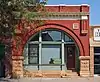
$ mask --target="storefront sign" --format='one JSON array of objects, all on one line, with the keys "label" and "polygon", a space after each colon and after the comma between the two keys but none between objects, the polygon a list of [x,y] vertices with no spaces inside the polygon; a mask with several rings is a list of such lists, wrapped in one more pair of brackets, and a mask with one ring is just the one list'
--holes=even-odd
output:
[{"label": "storefront sign", "polygon": [[96,41],[100,41],[100,28],[94,28],[94,40]]}]

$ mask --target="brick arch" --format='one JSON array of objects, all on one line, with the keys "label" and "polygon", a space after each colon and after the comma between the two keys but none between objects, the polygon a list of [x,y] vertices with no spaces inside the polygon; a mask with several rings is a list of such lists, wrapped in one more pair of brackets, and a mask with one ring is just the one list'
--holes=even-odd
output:
[{"label": "brick arch", "polygon": [[81,52],[80,55],[81,56],[83,56],[85,54],[83,44],[81,42],[80,38],[70,29],[64,26],[56,24],[45,24],[47,25],[40,26],[33,30],[32,30],[25,35],[24,36],[22,39],[24,40],[23,45],[23,49],[21,50],[24,50],[24,47],[27,42],[30,38],[31,37],[36,33],[40,31],[41,30],[50,29],[53,28],[51,29],[56,29],[61,30],[68,34],[73,38],[75,42],[78,47],[79,51]]}]

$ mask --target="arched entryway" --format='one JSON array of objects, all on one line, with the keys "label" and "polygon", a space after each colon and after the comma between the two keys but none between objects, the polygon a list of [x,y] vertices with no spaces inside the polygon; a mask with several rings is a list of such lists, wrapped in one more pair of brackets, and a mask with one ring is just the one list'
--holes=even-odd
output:
[{"label": "arched entryway", "polygon": [[[23,49],[24,47],[31,37],[37,33],[42,30],[49,29],[57,29],[62,31],[69,35],[71,37],[72,37],[79,49],[79,51],[82,52],[78,54],[81,56],[84,56],[85,54],[84,48],[82,43],[80,39],[76,33],[74,33],[73,29],[70,29],[64,26],[57,24],[49,24],[45,25],[38,27],[33,30],[30,31],[23,36],[22,40],[24,40],[23,43]],[[22,51],[21,55],[23,53]]]},{"label": "arched entryway", "polygon": [[30,71],[42,70],[45,71],[52,70],[50,71],[70,70],[79,72],[79,48],[74,38],[70,35],[62,30],[55,28],[48,28],[41,30],[36,33],[30,37],[26,44],[24,48],[24,69]]},{"label": "arched entryway", "polygon": [[[53,24],[49,24],[45,25],[38,27],[35,29],[28,32],[22,37],[23,43],[22,47],[24,58],[23,66],[21,67],[24,68],[20,70],[25,73],[22,75],[33,74],[34,76],[34,73],[40,73],[40,76],[42,76],[40,71],[46,71],[50,70],[57,71],[66,70],[64,71],[69,70],[79,72],[80,72],[80,65],[79,56],[84,56],[85,54],[84,48],[82,43],[78,35],[71,29],[61,25]],[[56,42],[56,39],[54,41],[51,37],[52,33],[55,33],[56,35],[60,35],[60,38],[62,39],[58,39]],[[68,41],[68,43],[65,39],[66,36]],[[70,62],[73,62],[73,64],[70,64]],[[44,35],[46,36],[45,38],[43,37]],[[62,73],[57,72],[57,73],[62,74]],[[47,40],[44,39],[47,37]],[[57,38],[59,36],[55,37]],[[71,56],[72,58],[72,59],[70,58]],[[48,34],[49,32],[49,36]],[[68,57],[69,55],[69,59]],[[50,34],[51,32],[51,35]]]}]

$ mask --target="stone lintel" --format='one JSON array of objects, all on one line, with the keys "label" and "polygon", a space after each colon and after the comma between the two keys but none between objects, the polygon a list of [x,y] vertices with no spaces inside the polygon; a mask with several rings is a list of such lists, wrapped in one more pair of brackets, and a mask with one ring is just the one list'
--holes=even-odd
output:
[{"label": "stone lintel", "polygon": [[90,56],[80,56],[79,59],[82,60],[89,60],[90,58]]},{"label": "stone lintel", "polygon": [[23,60],[25,58],[22,56],[12,56],[12,59],[15,60]]}]

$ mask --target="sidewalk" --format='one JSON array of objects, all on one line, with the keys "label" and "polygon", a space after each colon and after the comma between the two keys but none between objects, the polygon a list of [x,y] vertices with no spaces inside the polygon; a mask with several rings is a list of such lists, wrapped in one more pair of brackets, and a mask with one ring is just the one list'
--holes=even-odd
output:
[{"label": "sidewalk", "polygon": [[4,78],[0,79],[0,82],[100,82],[100,77],[96,77],[92,78],[91,77],[87,78],[75,77],[77,78],[74,77],[70,77],[72,78],[27,78],[13,79],[5,79],[7,78],[2,79]]}]

